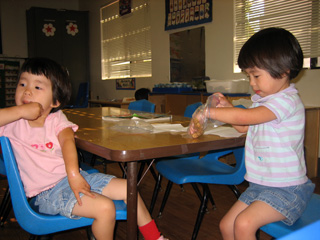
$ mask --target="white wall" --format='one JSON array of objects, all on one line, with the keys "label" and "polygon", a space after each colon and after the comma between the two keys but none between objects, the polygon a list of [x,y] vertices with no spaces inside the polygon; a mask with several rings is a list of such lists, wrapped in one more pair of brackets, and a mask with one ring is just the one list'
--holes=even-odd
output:
[{"label": "white wall", "polygon": [[[134,95],[134,90],[116,90],[115,85],[115,80],[101,80],[101,69],[100,60],[101,56],[100,47],[100,22],[99,11],[100,7],[105,5],[112,0],[96,0],[94,1],[82,0],[0,0],[0,10],[3,51],[3,55],[10,56],[27,57],[26,10],[33,6],[63,9],[78,10],[89,10],[90,52],[90,76],[92,97],[109,98],[107,99],[129,97]],[[206,75],[212,78],[223,79],[239,78],[243,75],[233,73],[233,0],[213,0],[213,22],[204,24],[206,36]],[[178,30],[164,31],[165,15],[165,0],[151,0],[152,54],[152,72],[153,76],[150,78],[141,78],[137,79],[136,88],[147,87],[152,88],[155,83],[165,82],[169,82],[170,71],[169,50],[169,33],[187,29],[183,28]],[[304,103],[309,106],[320,106],[320,95],[318,92],[320,84],[320,70],[305,70],[297,82],[297,87]]]},{"label": "white wall", "polygon": [[[242,73],[234,74],[233,71],[233,0],[215,0],[213,3],[213,22],[204,24],[206,37],[206,75],[212,78],[221,79],[229,79],[243,77]],[[178,30],[164,31],[165,15],[165,0],[151,0],[151,4],[152,50],[152,78],[138,78],[136,88],[145,87],[152,88],[155,83],[165,82],[169,82],[170,71],[169,50],[169,33],[180,31],[187,29],[183,28]],[[80,10],[89,10],[90,14],[90,66],[92,86],[92,97],[109,98],[107,99],[117,98],[119,99],[126,96],[133,96],[134,91],[126,90],[115,90],[115,80],[101,80],[100,54],[100,43],[99,8],[111,0],[102,0],[91,1],[83,0],[79,0],[80,6]],[[300,94],[305,105],[314,106],[320,106],[320,94],[317,93],[320,88],[320,70],[306,70],[298,80],[297,84]],[[200,27],[198,26],[189,27],[191,28]]]}]

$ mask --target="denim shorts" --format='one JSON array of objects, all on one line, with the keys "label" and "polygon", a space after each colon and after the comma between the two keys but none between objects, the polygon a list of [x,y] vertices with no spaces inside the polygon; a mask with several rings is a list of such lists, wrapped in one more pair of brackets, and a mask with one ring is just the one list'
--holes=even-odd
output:
[{"label": "denim shorts", "polygon": [[[59,214],[66,217],[76,219],[81,218],[78,216],[72,215],[73,208],[77,201],[74,194],[69,185],[67,177],[65,177],[56,185],[52,188],[48,190],[42,192],[35,197],[35,201],[34,205],[37,207],[39,212],[44,214],[55,215]],[[91,191],[96,193],[101,194],[103,190],[114,176],[101,173],[95,173],[89,174],[84,171],[80,171],[81,174],[85,179],[91,187]],[[80,193],[81,198],[84,194]]]},{"label": "denim shorts", "polygon": [[314,190],[315,186],[309,179],[306,183],[299,185],[287,187],[270,187],[252,183],[249,183],[249,186],[244,193],[241,194],[239,200],[249,205],[255,201],[262,201],[266,203],[272,207],[287,218],[281,221],[289,226],[293,224],[300,217],[304,211],[308,202],[309,201]]}]

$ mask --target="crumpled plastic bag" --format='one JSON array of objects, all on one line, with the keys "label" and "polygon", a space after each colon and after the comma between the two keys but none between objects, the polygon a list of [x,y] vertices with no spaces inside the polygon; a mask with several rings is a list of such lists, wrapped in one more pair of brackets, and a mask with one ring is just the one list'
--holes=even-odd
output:
[{"label": "crumpled plastic bag", "polygon": [[211,108],[216,108],[216,107],[219,103],[219,98],[218,96],[213,94],[209,96],[207,100],[205,105],[203,105],[199,106],[193,114],[187,131],[189,135],[193,138],[197,138],[201,136],[204,132],[208,125],[208,121],[210,121],[215,125],[213,126],[218,126],[224,123],[214,120],[212,120],[207,117],[209,114]]},{"label": "crumpled plastic bag", "polygon": [[120,131],[120,132],[136,134],[147,133],[153,132],[154,127],[149,123],[143,120],[133,118],[129,120],[122,120],[120,121],[115,125],[110,128],[113,130]]}]

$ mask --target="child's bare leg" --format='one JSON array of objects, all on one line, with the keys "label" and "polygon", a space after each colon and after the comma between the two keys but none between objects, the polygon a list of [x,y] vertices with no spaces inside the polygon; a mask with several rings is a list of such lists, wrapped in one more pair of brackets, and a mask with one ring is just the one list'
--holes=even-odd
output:
[{"label": "child's bare leg", "polygon": [[[117,178],[113,178],[105,188],[103,189],[102,194],[114,200],[122,200],[127,201],[127,180],[125,179]],[[138,226],[142,226],[150,222],[152,219],[147,208],[146,207],[140,195],[141,194],[138,194],[137,199],[137,220]]]},{"label": "child's bare leg", "polygon": [[234,226],[235,220],[239,214],[241,212],[248,207],[248,205],[240,201],[237,201],[229,210],[226,214],[221,220],[219,225],[220,231],[224,240],[234,240]]},{"label": "child's bare leg", "polygon": [[261,227],[267,224],[285,219],[284,216],[269,205],[264,202],[260,201],[255,201],[249,206],[239,214],[235,221],[234,225],[235,239],[238,240],[254,240],[256,239],[255,235],[257,230]]},{"label": "child's bare leg", "polygon": [[82,202],[82,207],[77,202],[73,209],[72,214],[85,217],[92,218],[94,219],[92,226],[92,231],[96,239],[110,240],[114,239],[113,238],[115,223],[115,208],[114,204],[112,200],[102,195],[94,193],[96,197],[92,198],[88,196],[84,196],[81,198]]}]

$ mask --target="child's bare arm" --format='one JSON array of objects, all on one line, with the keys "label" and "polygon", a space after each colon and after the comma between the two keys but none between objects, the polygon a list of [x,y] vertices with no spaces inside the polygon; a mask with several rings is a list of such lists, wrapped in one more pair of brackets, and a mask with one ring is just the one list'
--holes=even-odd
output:
[{"label": "child's bare arm", "polygon": [[[232,103],[229,101],[228,100],[223,94],[219,93],[215,93],[215,95],[219,97],[219,104],[217,104],[217,108],[234,107]],[[242,133],[246,133],[248,130],[248,125],[240,125],[232,124],[232,125],[238,132]]]},{"label": "child's bare arm", "polygon": [[233,125],[246,126],[250,125],[259,124],[271,121],[276,119],[275,115],[272,111],[267,108],[263,106],[260,106],[260,107],[245,109],[233,107],[231,108],[220,108],[210,109],[208,116],[212,119],[213,119]]},{"label": "child's bare arm", "polygon": [[33,120],[37,119],[38,118],[42,115],[43,109],[41,105],[41,104],[34,102],[26,104],[24,104],[19,106],[15,106],[6,108],[0,109],[0,126],[2,126],[20,119]]},{"label": "child's bare arm", "polygon": [[75,143],[74,134],[73,130],[70,128],[66,128],[60,132],[58,138],[61,146],[62,152],[66,167],[66,170],[70,187],[74,193],[79,205],[82,205],[81,199],[79,194],[80,192],[86,195],[91,197],[95,197],[91,191],[90,186],[82,176],[79,171],[78,157]]}]

